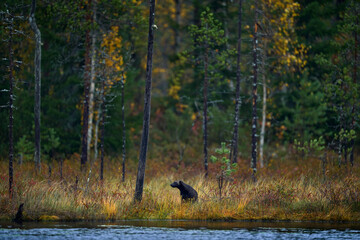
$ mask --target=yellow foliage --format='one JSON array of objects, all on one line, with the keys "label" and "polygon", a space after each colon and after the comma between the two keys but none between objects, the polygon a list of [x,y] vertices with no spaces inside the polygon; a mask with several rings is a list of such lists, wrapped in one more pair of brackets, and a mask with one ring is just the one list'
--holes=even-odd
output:
[{"label": "yellow foliage", "polygon": [[196,120],[196,113],[193,113],[191,117],[191,120],[194,121]]},{"label": "yellow foliage", "polygon": [[123,46],[122,39],[119,35],[119,26],[112,26],[110,32],[103,34],[102,39],[101,46],[105,53],[104,61],[105,63],[105,76],[107,80],[106,83],[106,89],[110,88],[117,82],[121,81],[123,76],[124,83],[126,78],[126,74],[121,74],[124,70],[124,61],[123,57],[121,53],[121,49]]},{"label": "yellow foliage", "polygon": [[178,92],[180,91],[181,87],[177,85],[174,85],[170,87],[169,92],[169,96],[170,96],[175,99],[178,100],[179,100],[179,97]]},{"label": "yellow foliage", "polygon": [[178,103],[176,104],[176,108],[179,112],[183,112],[188,106],[189,105]]},{"label": "yellow foliage", "polygon": [[[303,69],[307,63],[305,59],[306,57],[307,49],[304,44],[300,44],[296,41],[295,32],[295,19],[299,14],[300,4],[291,0],[262,0],[262,9],[266,17],[262,19],[262,25],[266,26],[270,24],[270,28],[272,32],[271,45],[272,49],[267,51],[268,55],[277,56],[278,61],[274,62],[274,71],[280,73],[284,72],[283,68],[286,66],[288,70],[292,72]],[[268,42],[269,40],[265,38],[264,42]]]}]

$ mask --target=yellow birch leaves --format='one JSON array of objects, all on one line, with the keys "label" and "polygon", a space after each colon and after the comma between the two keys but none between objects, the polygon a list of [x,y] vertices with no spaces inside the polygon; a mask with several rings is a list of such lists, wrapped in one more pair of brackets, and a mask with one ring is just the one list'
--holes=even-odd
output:
[{"label": "yellow birch leaves", "polygon": [[284,73],[286,70],[291,72],[300,71],[304,68],[307,62],[306,59],[307,47],[303,44],[297,42],[295,30],[295,19],[299,14],[300,8],[300,4],[291,0],[262,0],[264,11],[267,17],[263,19],[263,24],[270,26],[272,38],[272,45],[267,54],[271,56],[277,56],[278,60],[273,62],[274,71],[280,73]]},{"label": "yellow birch leaves", "polygon": [[124,60],[121,54],[121,50],[123,46],[122,38],[119,35],[119,26],[112,26],[110,32],[103,34],[102,39],[101,46],[104,53],[105,72],[106,78],[107,87],[111,89],[111,86],[117,82],[121,81],[122,76],[121,72],[124,71]]}]

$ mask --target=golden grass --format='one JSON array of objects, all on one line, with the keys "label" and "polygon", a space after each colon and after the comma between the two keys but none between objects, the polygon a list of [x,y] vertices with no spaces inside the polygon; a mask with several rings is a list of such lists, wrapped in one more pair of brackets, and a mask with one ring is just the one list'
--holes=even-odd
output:
[{"label": "golden grass", "polygon": [[[154,173],[155,166],[150,165],[153,174],[146,175],[142,203],[134,203],[133,198],[135,186],[134,171],[130,169],[126,181],[122,183],[116,163],[110,164],[106,171],[105,180],[101,183],[95,173],[87,187],[86,179],[87,175],[73,170],[77,166],[69,161],[64,162],[64,181],[59,181],[59,174],[55,173],[48,180],[44,165],[41,173],[35,174],[31,163],[27,163],[15,168],[15,178],[14,197],[10,200],[8,194],[6,163],[0,161],[0,198],[0,219],[11,219],[15,214],[20,203],[25,202],[24,215],[26,219],[47,221],[56,220],[106,220],[129,219],[176,219],[209,220],[241,220],[245,219],[254,220],[264,219],[271,220],[320,220],[343,221],[360,221],[360,187],[359,168],[355,167],[345,173],[345,169],[336,169],[332,172],[328,171],[326,182],[314,169],[314,165],[305,166],[300,170],[296,166],[288,165],[280,169],[275,167],[263,169],[256,183],[252,182],[248,171],[239,171],[233,181],[224,183],[222,200],[219,199],[216,179],[213,171],[208,180],[204,178],[200,170],[195,174],[187,175],[186,171],[162,170]],[[195,203],[182,203],[178,189],[171,188],[169,184],[173,181],[180,179],[191,185],[198,191],[199,201]],[[79,176],[79,184],[75,184],[75,176]],[[195,172],[192,168],[188,172]]]}]

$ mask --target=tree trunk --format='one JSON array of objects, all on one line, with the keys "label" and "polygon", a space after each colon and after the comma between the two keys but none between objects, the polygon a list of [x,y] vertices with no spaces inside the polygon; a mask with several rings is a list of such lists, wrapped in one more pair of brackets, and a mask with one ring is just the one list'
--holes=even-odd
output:
[{"label": "tree trunk", "polygon": [[252,177],[254,182],[256,181],[256,177],[255,175],[257,171],[256,165],[257,163],[257,138],[256,134],[257,130],[257,73],[258,69],[257,48],[258,46],[257,31],[258,11],[257,0],[255,0],[255,19],[254,26],[253,47],[253,79],[252,98],[253,96],[252,105],[252,154],[251,167],[253,170]]},{"label": "tree trunk", "polygon": [[[358,33],[355,29],[354,34],[354,54],[353,73],[353,83],[355,87],[357,83],[357,76],[358,56],[357,50],[358,46]],[[355,120],[355,107],[356,109],[355,100],[356,102],[355,98],[352,107],[352,119],[351,130],[355,130],[356,121]],[[352,167],[354,164],[354,148],[355,142],[353,138],[350,143],[351,147],[350,156],[350,161]],[[359,16],[358,15],[358,10],[357,6],[354,6],[355,14],[355,16]],[[359,25],[359,21],[358,23],[359,18],[357,17],[356,20],[355,25],[358,29]]]},{"label": "tree trunk", "polygon": [[36,5],[36,0],[32,0],[31,12],[29,19],[30,25],[35,35],[35,57],[34,61],[35,73],[35,102],[34,106],[35,126],[35,151],[34,155],[35,161],[35,166],[38,172],[40,171],[41,161],[41,144],[40,133],[41,115],[40,117],[41,111],[41,33],[36,23],[35,15]]},{"label": "tree trunk", "polygon": [[105,113],[106,115],[105,108],[105,81],[106,81],[104,77],[102,84],[101,93],[101,118],[102,116],[101,123],[101,131],[100,148],[101,154],[100,173],[100,180],[103,180],[104,161],[104,142],[105,124]]},{"label": "tree trunk", "polygon": [[9,103],[9,197],[12,198],[13,188],[13,157],[14,153],[13,140],[13,107],[14,109],[13,103],[14,97],[13,93],[14,81],[13,73],[14,69],[13,54],[14,54],[13,49],[13,19],[11,15],[11,17],[9,29],[9,46],[8,44],[9,50]]},{"label": "tree trunk", "polygon": [[262,115],[262,122],[260,136],[260,142],[259,151],[260,149],[259,156],[259,161],[260,167],[261,169],[264,165],[264,155],[263,153],[265,136],[266,118],[267,97],[266,76],[266,67],[265,69],[266,57],[267,45],[265,42],[263,52],[262,66],[263,68],[262,78],[263,82],[263,96]]},{"label": "tree trunk", "polygon": [[94,136],[94,155],[93,160],[96,161],[98,156],[98,132],[100,120],[101,114],[101,103],[98,108],[96,121],[95,125]]},{"label": "tree trunk", "polygon": [[124,80],[124,76],[122,75],[121,89],[122,93],[121,91],[122,99],[121,97],[122,113],[122,127],[123,131],[122,135],[123,135],[122,141],[123,139],[122,150],[122,182],[126,181],[125,180],[125,175],[126,171],[125,168],[126,150],[126,137],[125,120],[124,98],[124,87],[125,83]]},{"label": "tree trunk", "polygon": [[180,15],[181,8],[181,4],[180,0],[175,0],[175,18],[176,26],[174,30],[174,50],[175,54],[179,52],[180,39],[179,28],[180,30],[181,13]]},{"label": "tree trunk", "polygon": [[241,65],[241,54],[242,24],[242,0],[239,0],[238,21],[238,30],[237,51],[237,62],[236,83],[236,93],[235,106],[234,127],[233,137],[232,144],[232,156],[233,158],[232,163],[237,163],[238,149],[238,139],[239,117],[239,113],[241,102],[240,94],[241,74],[240,63]]},{"label": "tree trunk", "polygon": [[[85,190],[85,194],[87,194],[89,184],[92,172],[92,169],[94,164],[97,159],[98,155],[98,132],[100,121],[100,119],[102,115],[102,109],[103,105],[101,104],[99,104],[98,108],[96,121],[95,125],[94,146],[94,155],[91,161],[89,172],[88,176]],[[103,86],[105,79],[102,83],[100,93],[101,102],[103,100],[105,100],[104,93],[104,84]],[[101,169],[100,172],[100,176],[104,175],[103,174],[103,169]],[[103,162],[102,165],[103,167]]]},{"label": "tree trunk", "polygon": [[323,155],[321,159],[322,161],[322,166],[323,182],[327,181],[326,180],[326,171],[327,155],[327,151],[325,150]]},{"label": "tree trunk", "polygon": [[204,157],[204,161],[205,177],[209,176],[208,175],[208,161],[207,142],[207,105],[208,99],[207,101],[208,91],[208,46],[205,46],[204,63],[204,77],[203,96],[204,101],[203,106],[203,141],[204,145],[203,147]]},{"label": "tree trunk", "polygon": [[146,158],[147,151],[148,145],[149,129],[150,117],[151,95],[152,68],[153,43],[154,39],[154,35],[153,31],[154,27],[155,7],[155,0],[150,0],[149,28],[148,41],[147,67],[146,70],[146,81],[144,103],[143,130],[142,134],[140,151],[138,168],[134,198],[134,200],[139,202],[142,200],[143,186],[145,174]]},{"label": "tree trunk", "polygon": [[60,160],[60,181],[64,180],[63,179],[63,157],[61,157]]},{"label": "tree trunk", "polygon": [[[228,7],[227,0],[223,0],[222,3],[223,7],[222,12],[223,10],[223,21],[224,37],[227,39],[229,39],[229,35],[228,20]],[[226,50],[230,49],[229,48],[229,44],[227,40],[226,45]]]},{"label": "tree trunk", "polygon": [[338,163],[339,167],[341,167],[342,161],[342,149],[343,149],[341,137],[339,135],[338,150]]},{"label": "tree trunk", "polygon": [[[89,113],[89,104],[90,72],[91,69],[90,64],[90,34],[89,30],[86,31],[85,46],[85,59],[84,80],[84,92],[83,113],[82,134],[81,155],[81,165],[80,169],[83,171],[88,158],[87,152],[88,147],[88,135]],[[91,18],[89,13],[88,12],[86,19],[89,21],[90,17]],[[89,9],[91,6],[91,0],[89,0],[88,7]]]},{"label": "tree trunk", "polygon": [[51,163],[49,160],[48,165],[48,177],[50,181],[50,179],[52,174],[52,170]]},{"label": "tree trunk", "polygon": [[[94,102],[95,82],[95,75],[96,75],[95,71],[96,51],[95,46],[96,48],[96,34],[94,28],[91,33],[91,62],[90,79],[89,100],[89,116],[88,129],[87,150],[87,155],[90,156],[90,152],[92,136],[93,125],[94,109]],[[93,0],[92,13],[93,17],[92,18],[93,26],[95,22],[96,24],[96,0]]]}]

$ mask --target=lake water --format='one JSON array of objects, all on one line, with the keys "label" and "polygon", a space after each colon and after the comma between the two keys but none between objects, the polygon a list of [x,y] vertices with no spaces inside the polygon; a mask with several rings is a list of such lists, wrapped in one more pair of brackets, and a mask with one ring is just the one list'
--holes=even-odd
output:
[{"label": "lake water", "polygon": [[360,239],[360,223],[352,223],[342,224],[303,222],[299,223],[289,222],[216,222],[192,221],[134,221],[130,220],[111,223],[85,222],[71,223],[59,222],[61,223],[41,223],[25,222],[22,226],[11,223],[0,222],[0,239],[103,239],[139,239],[143,240],[150,239],[179,239],[183,240],[190,239],[254,239],[258,240],[263,239],[324,239],[328,240],[333,239]]}]

